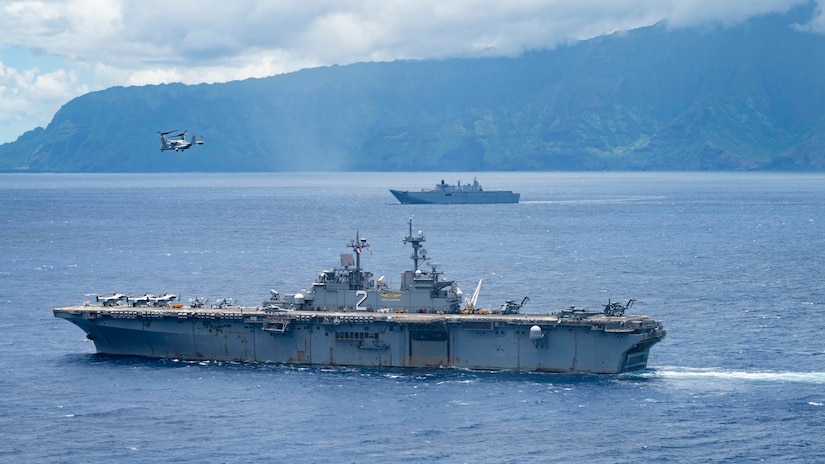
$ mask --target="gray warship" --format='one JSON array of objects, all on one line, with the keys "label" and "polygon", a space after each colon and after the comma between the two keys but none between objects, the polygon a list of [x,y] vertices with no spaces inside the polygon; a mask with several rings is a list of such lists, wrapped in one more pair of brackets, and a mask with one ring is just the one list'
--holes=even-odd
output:
[{"label": "gray warship", "polygon": [[402,204],[479,204],[502,203],[519,203],[520,194],[509,191],[484,191],[475,177],[472,184],[463,184],[459,181],[454,185],[445,183],[444,179],[432,189],[423,189],[419,191],[402,191],[390,189],[391,194]]},{"label": "gray warship", "polygon": [[423,232],[414,233],[410,219],[408,236],[402,240],[412,246],[412,269],[403,272],[400,288],[394,289],[361,267],[361,255],[369,245],[359,234],[348,244],[353,253],[342,254],[340,266],[321,272],[309,291],[287,295],[274,290],[260,307],[241,307],[226,299],[208,307],[204,299],[192,299],[188,305],[175,303],[176,295],[128,297],[121,293],[98,298],[98,303],[52,309],[55,316],[70,321],[82,329],[100,354],[179,359],[319,365],[424,368],[447,367],[487,370],[521,370],[553,372],[614,374],[646,368],[650,348],[666,336],[662,323],[649,317],[624,314],[634,300],[624,304],[609,301],[600,312],[571,307],[554,313],[527,314],[520,312],[527,299],[504,302],[499,309],[486,310],[475,307],[481,282],[472,295],[465,295],[454,281],[443,279],[441,271],[422,271],[418,266],[428,259],[422,245],[425,240]]}]

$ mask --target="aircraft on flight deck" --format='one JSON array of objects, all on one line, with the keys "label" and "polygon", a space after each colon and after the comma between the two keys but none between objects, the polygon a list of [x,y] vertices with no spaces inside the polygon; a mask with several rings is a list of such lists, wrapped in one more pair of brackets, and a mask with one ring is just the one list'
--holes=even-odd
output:
[{"label": "aircraft on flight deck", "polygon": [[114,293],[109,296],[101,294],[96,296],[96,301],[101,302],[103,306],[114,306],[119,305],[121,301],[127,299],[127,295],[120,293]]}]

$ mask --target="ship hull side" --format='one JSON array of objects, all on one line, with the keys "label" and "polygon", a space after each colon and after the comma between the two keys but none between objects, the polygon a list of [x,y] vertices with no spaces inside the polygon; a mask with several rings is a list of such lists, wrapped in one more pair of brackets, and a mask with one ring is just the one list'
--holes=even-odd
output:
[{"label": "ship hull side", "polygon": [[530,339],[525,328],[507,327],[484,331],[457,330],[453,333],[454,365],[471,369],[506,369],[560,372],[617,373],[646,367],[647,354],[652,343],[639,352],[645,358],[637,358],[634,365],[627,364],[628,352],[634,350],[646,337],[642,334],[615,334],[584,327],[566,327],[546,328],[541,339]]},{"label": "ship hull side", "polygon": [[507,191],[471,192],[420,192],[389,190],[401,204],[482,204],[505,203],[519,203],[520,194]]},{"label": "ship hull side", "polygon": [[93,312],[55,310],[55,315],[66,319],[80,327],[95,344],[97,352],[105,354],[177,359],[380,367],[454,367],[488,370],[521,370],[559,372],[617,373],[646,367],[648,350],[664,336],[664,332],[614,333],[594,329],[586,325],[571,327],[549,324],[542,326],[541,338],[530,338],[529,325],[506,323],[425,322],[377,320],[369,316],[308,316],[301,319],[263,316],[243,317],[239,315],[211,317],[102,317]]}]

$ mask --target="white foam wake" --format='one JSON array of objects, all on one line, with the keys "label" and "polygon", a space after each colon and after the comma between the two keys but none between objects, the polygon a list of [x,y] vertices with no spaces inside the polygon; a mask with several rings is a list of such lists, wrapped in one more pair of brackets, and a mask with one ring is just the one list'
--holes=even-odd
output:
[{"label": "white foam wake", "polygon": [[672,367],[664,367],[642,374],[648,377],[657,378],[686,379],[712,379],[769,382],[787,382],[825,384],[825,372],[802,372],[780,371],[746,371],[692,368]]}]

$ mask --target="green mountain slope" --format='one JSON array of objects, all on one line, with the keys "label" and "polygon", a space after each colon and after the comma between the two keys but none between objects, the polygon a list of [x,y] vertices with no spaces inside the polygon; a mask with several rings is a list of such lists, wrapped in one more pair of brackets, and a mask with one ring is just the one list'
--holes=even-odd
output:
[{"label": "green mountain slope", "polygon": [[[0,148],[0,171],[102,172],[369,170],[715,170],[742,169],[825,170],[825,37],[793,28],[805,11],[795,10],[792,14],[760,17],[731,28],[671,30],[661,25],[581,42],[555,50],[529,52],[515,58],[462,59],[359,64],[311,69],[273,77],[220,84],[189,86],[179,84],[109,89],[84,95],[64,105],[46,129],[37,129]],[[206,144],[181,153],[159,151],[158,131],[174,129],[204,136]]]}]

